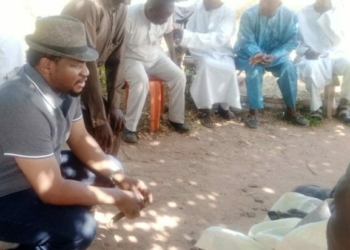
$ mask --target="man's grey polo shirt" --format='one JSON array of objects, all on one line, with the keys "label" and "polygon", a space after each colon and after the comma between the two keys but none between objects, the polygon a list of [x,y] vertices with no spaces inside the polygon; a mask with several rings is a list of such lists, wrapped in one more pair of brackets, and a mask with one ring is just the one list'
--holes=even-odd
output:
[{"label": "man's grey polo shirt", "polygon": [[[82,118],[80,103],[80,98],[77,98],[65,95],[62,97],[51,88],[40,74],[33,68],[29,65],[24,65],[17,75],[9,81],[5,82],[0,88],[0,197],[30,188],[31,186],[19,168],[14,159],[16,157],[35,159],[45,158],[54,156],[60,164],[60,153],[62,144],[68,139],[72,122],[76,121]],[[62,105],[66,108],[66,116],[62,111]]]}]

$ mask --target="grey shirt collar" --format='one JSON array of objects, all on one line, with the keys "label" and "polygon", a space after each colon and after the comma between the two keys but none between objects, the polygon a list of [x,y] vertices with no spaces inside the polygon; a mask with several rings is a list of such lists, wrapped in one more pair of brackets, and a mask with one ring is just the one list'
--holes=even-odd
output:
[{"label": "grey shirt collar", "polygon": [[62,97],[57,93],[53,90],[43,77],[32,67],[28,64],[26,64],[22,69],[24,72],[24,74],[32,84],[36,87],[40,94],[41,94],[48,104],[54,108],[56,108],[60,107],[63,101]]}]

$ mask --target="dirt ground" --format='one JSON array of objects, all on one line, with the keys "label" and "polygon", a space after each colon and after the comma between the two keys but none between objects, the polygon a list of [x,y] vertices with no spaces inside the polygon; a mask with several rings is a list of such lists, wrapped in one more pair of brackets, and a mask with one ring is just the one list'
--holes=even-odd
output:
[{"label": "dirt ground", "polygon": [[350,128],[342,125],[335,119],[328,120],[319,125],[306,128],[295,127],[281,120],[281,111],[271,110],[260,114],[261,127],[256,131],[246,128],[239,120],[228,122],[218,120],[217,127],[211,130],[194,123],[190,135],[181,135],[168,130],[156,134],[142,133],[140,142],[135,145],[123,143],[118,157],[123,163],[129,175],[142,179],[148,184],[154,195],[154,203],[142,212],[142,217],[135,220],[121,219],[113,229],[107,224],[113,215],[118,212],[116,208],[109,206],[98,206],[94,213],[99,225],[97,236],[89,250],[111,249],[132,250],[193,250],[196,242],[205,228],[216,225],[246,233],[253,224],[262,221],[267,211],[282,194],[301,184],[316,184],[331,188],[344,172],[350,160]]},{"label": "dirt ground", "polygon": [[144,180],[150,187],[154,195],[155,202],[145,210],[140,218],[133,221],[124,219],[118,222],[115,229],[109,229],[107,222],[117,210],[111,207],[98,207],[95,213],[96,218],[99,222],[98,237],[90,249],[157,250],[193,249],[195,243],[206,228],[215,225],[246,233],[252,224],[259,222],[265,217],[267,211],[278,198],[282,194],[301,184],[316,184],[331,188],[344,172],[350,160],[349,151],[350,128],[342,126],[336,119],[326,121],[319,126],[306,128],[295,127],[280,120],[278,111],[269,111],[261,114],[261,127],[255,131],[246,128],[240,121],[228,122],[219,121],[216,128],[211,130],[195,124],[192,133],[188,135],[180,135],[174,132],[143,135],[139,143],[135,145],[123,144],[119,156],[126,168],[128,174]]},{"label": "dirt ground", "polygon": [[[335,119],[327,120],[318,125],[307,128],[295,127],[281,120],[282,112],[281,107],[271,106],[269,110],[260,114],[261,127],[256,131],[246,128],[239,117],[245,113],[239,114],[237,120],[229,122],[217,119],[217,127],[213,130],[202,127],[191,112],[186,112],[186,119],[193,123],[190,135],[180,135],[162,126],[160,133],[150,134],[141,128],[140,143],[133,145],[123,143],[118,158],[123,162],[127,173],[145,181],[152,190],[155,202],[142,212],[142,217],[133,221],[122,218],[112,229],[108,224],[112,216],[118,212],[116,208],[104,206],[97,207],[95,213],[99,226],[97,238],[89,250],[108,249],[135,250],[193,250],[196,242],[207,227],[219,226],[246,233],[252,225],[263,220],[268,210],[281,195],[302,184],[315,184],[332,188],[345,170],[350,161],[349,150],[350,130]],[[280,92],[274,78],[266,74],[263,90],[265,97],[281,98]],[[298,82],[298,100],[309,99],[304,83]],[[242,95],[246,95],[244,83],[240,89]],[[187,100],[187,108],[192,107],[191,100]],[[148,127],[147,118],[142,127]]]},{"label": "dirt ground", "polygon": [[[126,169],[127,174],[144,180],[152,190],[154,197],[154,203],[143,211],[141,218],[134,220],[121,219],[112,229],[108,224],[111,217],[118,213],[117,208],[109,206],[96,206],[94,213],[99,225],[97,236],[89,250],[111,249],[130,250],[195,250],[194,245],[206,228],[212,226],[219,226],[246,233],[252,225],[263,220],[268,210],[281,195],[302,184],[315,184],[332,188],[345,170],[350,161],[350,128],[344,126],[334,118],[317,125],[306,128],[295,127],[281,120],[281,109],[271,109],[260,114],[261,127],[256,131],[246,128],[240,120],[228,122],[218,119],[216,129],[208,129],[201,126],[189,111],[186,119],[192,121],[192,132],[187,135],[180,135],[162,126],[160,133],[150,134],[142,129],[139,143],[135,145],[123,143],[118,156]],[[267,77],[263,93],[268,97],[281,97],[277,85]],[[303,99],[308,97],[303,86],[299,84],[298,98]],[[241,94],[245,94],[245,88],[241,85]],[[0,248],[9,246],[0,242]],[[147,120],[143,127],[148,125]]]}]

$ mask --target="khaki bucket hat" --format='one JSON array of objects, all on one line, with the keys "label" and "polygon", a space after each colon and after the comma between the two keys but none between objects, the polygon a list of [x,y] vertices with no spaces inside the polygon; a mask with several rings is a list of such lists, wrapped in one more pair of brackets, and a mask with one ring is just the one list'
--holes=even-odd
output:
[{"label": "khaki bucket hat", "polygon": [[52,16],[41,18],[36,21],[36,28],[33,34],[27,35],[25,39],[29,47],[34,50],[50,55],[75,59],[82,61],[95,61],[99,56],[97,51],[88,45],[86,31],[83,23],[77,19],[67,16]]}]

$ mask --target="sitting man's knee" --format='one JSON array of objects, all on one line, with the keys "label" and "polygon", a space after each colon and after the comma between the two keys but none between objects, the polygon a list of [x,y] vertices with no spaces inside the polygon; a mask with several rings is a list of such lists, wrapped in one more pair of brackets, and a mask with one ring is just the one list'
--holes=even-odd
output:
[{"label": "sitting man's knee", "polygon": [[297,71],[295,64],[291,61],[289,60],[287,61],[286,61],[281,64],[281,68],[287,71],[292,71],[290,72],[296,73]]},{"label": "sitting man's knee", "polygon": [[139,77],[138,75],[138,79],[137,79],[131,83],[133,85],[132,88],[135,93],[143,93],[143,92],[147,93],[149,89],[149,79],[147,75],[145,76],[140,75]]},{"label": "sitting man's knee", "polygon": [[246,74],[246,77],[249,78],[253,78],[262,76],[264,73],[264,67],[259,65],[252,66],[248,65],[250,66],[247,66],[245,70]]},{"label": "sitting man's knee", "polygon": [[65,237],[61,240],[57,238],[51,245],[56,245],[62,246],[62,250],[65,249],[75,249],[80,250],[87,249],[88,247],[93,241],[95,237],[97,228],[97,224],[92,215],[87,209],[83,208],[77,213],[75,219],[71,220],[69,225],[67,225],[65,233]]},{"label": "sitting man's knee", "polygon": [[180,78],[179,82],[181,82],[181,84],[184,88],[186,86],[187,78],[186,79],[186,74],[182,71],[180,72],[179,73],[179,78]]},{"label": "sitting man's knee", "polygon": [[283,62],[280,66],[280,75],[282,75],[286,74],[290,76],[292,76],[296,78],[297,78],[297,69],[295,65],[292,61],[287,61]]},{"label": "sitting man's knee", "polygon": [[[82,224],[80,229],[80,233],[78,235],[79,242],[82,247],[89,246],[93,241],[96,235],[97,225],[97,224],[93,217],[89,212],[86,216],[85,224]],[[78,228],[79,230],[79,225]]]},{"label": "sitting man's knee", "polygon": [[166,80],[171,81],[175,81],[177,86],[181,86],[181,87],[185,88],[187,79],[186,76],[186,75],[183,70],[178,67],[175,68],[177,69],[172,69],[171,72],[171,76]]},{"label": "sitting man's knee", "polygon": [[144,71],[137,71],[131,70],[127,72],[125,78],[126,76],[126,80],[129,84],[130,85],[139,86],[143,86],[147,84],[148,87],[149,78],[146,72]]}]

